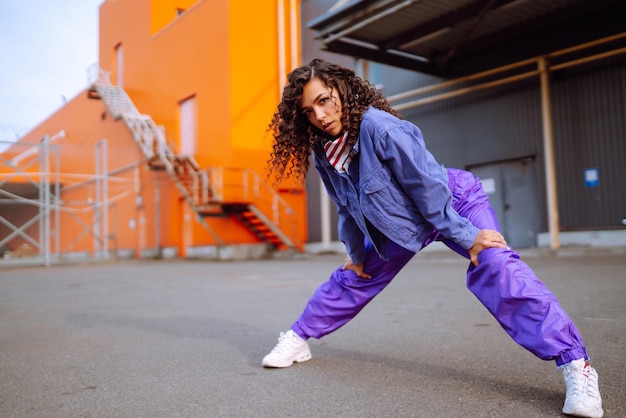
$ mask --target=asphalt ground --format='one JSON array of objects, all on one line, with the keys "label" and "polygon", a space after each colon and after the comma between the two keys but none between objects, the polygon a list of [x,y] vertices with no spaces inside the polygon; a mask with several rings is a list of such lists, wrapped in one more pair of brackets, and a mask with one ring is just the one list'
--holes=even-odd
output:
[{"label": "asphalt ground", "polygon": [[[189,260],[124,261],[98,264],[0,269],[0,417],[500,417],[559,417],[566,387],[553,362],[539,360],[513,342],[464,285],[466,261],[452,253],[417,255],[389,287],[347,325],[321,340],[309,340],[314,359],[285,369],[263,369],[260,359],[275,346],[279,332],[287,330],[313,292],[343,260],[343,255],[300,256],[295,258],[237,262]],[[606,417],[626,417],[626,302],[626,256],[622,253],[531,254],[524,259],[560,300],[581,331],[595,367],[599,372]]]}]

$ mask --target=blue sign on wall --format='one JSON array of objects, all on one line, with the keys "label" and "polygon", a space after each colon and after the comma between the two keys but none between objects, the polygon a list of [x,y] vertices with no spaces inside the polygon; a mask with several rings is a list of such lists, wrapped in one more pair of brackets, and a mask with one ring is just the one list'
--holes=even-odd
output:
[{"label": "blue sign on wall", "polygon": [[585,179],[585,187],[590,188],[594,187],[598,187],[599,183],[599,178],[598,169],[596,168],[587,168],[589,169],[585,169],[584,175]]}]

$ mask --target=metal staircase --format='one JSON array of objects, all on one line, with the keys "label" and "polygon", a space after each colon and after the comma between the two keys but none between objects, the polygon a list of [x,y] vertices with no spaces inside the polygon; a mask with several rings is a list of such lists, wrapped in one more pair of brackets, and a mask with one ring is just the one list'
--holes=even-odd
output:
[{"label": "metal staircase", "polygon": [[278,250],[301,250],[297,234],[295,214],[288,204],[252,170],[219,167],[215,168],[201,169],[192,156],[178,155],[173,151],[174,147],[168,144],[163,127],[157,125],[149,115],[141,114],[123,88],[111,84],[108,73],[96,66],[90,70],[90,86],[88,90],[88,97],[102,100],[114,120],[122,120],[129,129],[151,169],[166,171],[187,203],[196,214],[199,222],[213,237],[220,246],[226,245],[206,221],[209,217],[230,217],[236,219],[257,237],[261,241]]}]

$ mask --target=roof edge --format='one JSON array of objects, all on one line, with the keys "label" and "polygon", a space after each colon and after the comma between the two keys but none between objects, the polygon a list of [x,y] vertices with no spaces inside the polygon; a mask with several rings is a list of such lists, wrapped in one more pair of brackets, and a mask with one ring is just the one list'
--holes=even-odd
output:
[{"label": "roof edge", "polygon": [[399,0],[347,0],[349,1],[345,4],[337,6],[338,3],[333,6],[326,12],[308,21],[307,26],[308,28],[317,30],[327,25],[351,15],[352,14],[357,12],[362,13],[369,10],[372,5],[379,3],[379,4],[376,8],[383,6],[387,4],[396,2]]}]

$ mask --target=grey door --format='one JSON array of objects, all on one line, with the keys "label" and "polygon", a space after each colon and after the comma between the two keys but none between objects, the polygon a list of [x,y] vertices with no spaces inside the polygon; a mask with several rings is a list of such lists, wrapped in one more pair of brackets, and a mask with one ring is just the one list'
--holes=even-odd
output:
[{"label": "grey door", "polygon": [[543,223],[542,214],[537,192],[535,161],[532,157],[519,160],[501,162],[471,168],[471,171],[481,179],[484,188],[497,215],[500,227],[508,243],[515,248],[522,248],[535,247],[537,243],[537,235]]}]

